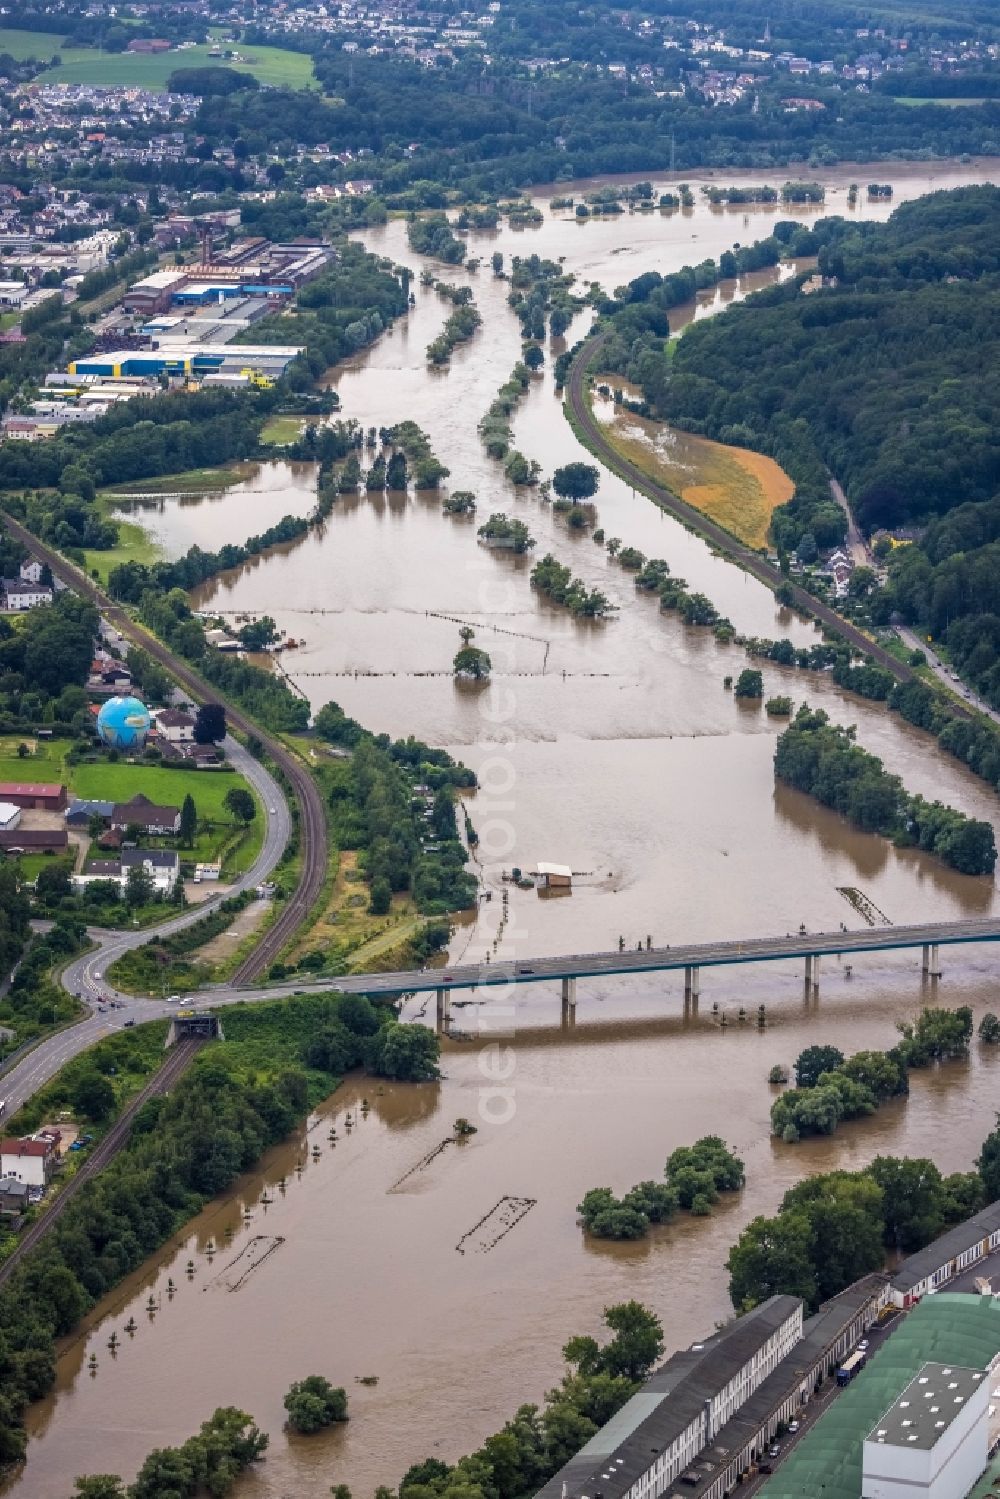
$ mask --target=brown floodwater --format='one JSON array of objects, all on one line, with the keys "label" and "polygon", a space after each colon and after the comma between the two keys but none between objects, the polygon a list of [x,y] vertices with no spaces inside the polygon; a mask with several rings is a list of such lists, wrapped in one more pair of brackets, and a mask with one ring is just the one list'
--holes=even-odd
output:
[{"label": "brown floodwater", "polygon": [[240,544],[278,522],[287,514],[306,517],[315,505],[314,464],[280,461],[263,464],[244,463],[236,466],[240,481],[225,488],[168,497],[154,494],[142,495],[141,486],[109,511],[109,517],[127,520],[142,527],[167,557],[177,557],[196,544],[206,550],[215,550],[227,544]]},{"label": "brown floodwater", "polygon": [[[149,1449],[184,1439],[220,1403],[250,1410],[272,1437],[267,1460],[237,1488],[242,1499],[321,1499],[337,1481],[366,1497],[426,1455],[450,1460],[475,1446],[525,1402],[539,1400],[561,1374],[560,1347],[573,1332],[598,1332],[602,1306],[635,1296],[661,1315],[668,1349],[686,1345],[729,1313],[725,1256],[741,1227],[805,1174],[841,1167],[855,1170],[881,1151],[932,1156],[945,1171],[967,1168],[995,1115],[1000,1052],[974,1045],[970,1061],[915,1075],[911,1096],[828,1138],[791,1147],[769,1138],[767,1070],[818,1039],[852,1049],[892,1045],[895,1021],[912,1014],[926,995],[913,957],[858,959],[852,981],[830,961],[817,998],[806,1000],[794,965],[706,975],[699,1012],[685,1014],[677,976],[581,983],[577,1025],[561,1029],[556,986],[541,986],[518,1005],[516,1020],[495,1000],[485,1015],[457,1009],[455,1022],[477,1038],[446,1045],[442,1083],[415,1087],[350,1079],[308,1124],[98,1307],[61,1355],[55,1394],[32,1410],[29,1464],[9,1491],[19,1499],[67,1499],[73,1474],[113,1470],[131,1476]],[[705,1220],[683,1219],[632,1245],[586,1241],[574,1209],[588,1187],[607,1184],[618,1190],[660,1174],[671,1149],[714,1131],[739,1148],[747,1167],[747,1188]],[[352,1416],[347,1426],[306,1440],[284,1432],[282,1397],[292,1381],[314,1371],[347,1388]],[[946,957],[942,999],[995,1008],[995,967],[981,948]],[[461,1115],[480,1126],[475,1137],[431,1155]],[[767,1006],[768,1030],[736,1023],[739,1004]],[[483,1041],[516,1029],[494,1062]],[[727,1029],[712,1012],[713,995],[727,1014]],[[121,1342],[114,1357],[106,1346],[113,1330]]]},{"label": "brown floodwater", "polygon": [[[33,1412],[30,1459],[12,1494],[65,1499],[74,1473],[116,1469],[130,1476],[150,1447],[184,1438],[220,1403],[244,1406],[272,1433],[271,1454],[240,1496],[317,1499],[342,1480],[364,1497],[427,1454],[455,1458],[559,1378],[561,1345],[572,1332],[596,1331],[604,1304],[634,1295],[662,1314],[670,1349],[691,1340],[728,1312],[724,1255],[742,1225],[805,1173],[863,1163],[880,1150],[932,1155],[945,1171],[967,1166],[996,1113],[998,1055],[975,1048],[970,1062],[915,1077],[912,1096],[829,1139],[793,1147],[769,1140],[767,1069],[817,1039],[851,1049],[892,1044],[894,1025],[930,995],[996,1010],[995,963],[988,948],[948,952],[939,989],[922,988],[914,955],[857,958],[852,972],[827,959],[818,998],[807,1000],[795,965],[705,974],[699,1013],[685,1013],[676,976],[582,983],[576,1027],[560,1029],[558,994],[546,984],[505,1006],[455,1002],[454,1027],[474,1037],[517,1029],[500,1084],[485,1077],[480,1039],[448,1043],[443,1083],[418,1089],[349,1081],[313,1124],[100,1306],[61,1358],[56,1394]],[[924,856],[857,832],[808,799],[773,783],[772,753],[779,725],[723,688],[745,656],[659,612],[588,534],[574,535],[533,490],[515,490],[482,451],[475,425],[520,354],[519,329],[488,266],[491,252],[565,255],[567,268],[611,287],[652,266],[666,272],[767,232],[770,213],[717,213],[700,201],[692,213],[587,221],[549,215],[538,230],[469,236],[484,268],[440,273],[472,284],[485,326],[444,371],[428,371],[423,356],[449,306],[417,285],[417,307],[376,345],[332,374],[346,414],[367,426],[416,419],[451,470],[450,485],[478,492],[476,521],[446,518],[435,495],[360,496],[340,502],[317,532],[199,590],[198,603],[226,612],[267,612],[303,644],[283,664],[316,707],[331,698],[371,728],[444,745],[479,770],[482,788],[469,799],[483,889],[492,896],[454,938],[455,959],[584,951],[651,938],[658,943],[861,924],[842,891],[861,889],[892,922],[988,913],[996,907],[994,881],[963,878]],[[587,1244],[573,1212],[585,1189],[657,1176],[670,1149],[711,1130],[741,1147],[748,1165],[747,1190],[708,1220],[674,1224],[635,1246]],[[595,504],[598,525],[668,563],[746,631],[813,641],[815,630],[606,471]],[[914,789],[996,822],[996,797],[917,729],[836,689],[826,676],[765,666],[765,689],[821,705]],[[499,509],[525,520],[537,542],[620,606],[605,623],[578,623],[530,589],[530,561],[483,551],[475,525]],[[544,470],[586,456],[564,418],[546,366],[516,413],[515,443]],[[348,1427],[307,1441],[283,1434],[281,1399],[290,1381],[318,1371],[350,1390]],[[501,871],[543,859],[569,864],[577,873],[571,895],[555,900],[513,888],[503,920]],[[456,687],[449,669],[465,621],[494,659],[492,686]],[[991,176],[989,164],[893,173],[897,198]],[[184,507],[184,533],[168,538],[169,500],[156,518],[166,545],[210,544],[213,501]],[[312,504],[313,471],[280,464],[268,472],[301,514]],[[398,221],[364,235],[370,248],[420,270]],[[234,1290],[242,1265],[226,1269],[256,1234],[283,1240]],[[495,1205],[506,1197],[531,1203],[503,1238],[487,1249]],[[421,1164],[461,1114],[481,1124],[479,1134]],[[830,174],[829,212],[865,174]],[[112,1357],[105,1344],[133,1312],[140,1328]],[[249,495],[233,518],[245,534],[262,528]],[[706,316],[750,284],[716,290],[697,309]],[[762,1035],[737,1023],[764,1002],[770,1023]],[[372,1111],[348,1133],[344,1118],[367,1093]]]}]

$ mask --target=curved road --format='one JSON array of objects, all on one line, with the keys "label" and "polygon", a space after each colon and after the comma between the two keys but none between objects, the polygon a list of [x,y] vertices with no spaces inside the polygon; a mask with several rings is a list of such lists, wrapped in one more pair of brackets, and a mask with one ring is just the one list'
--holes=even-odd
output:
[{"label": "curved road", "polygon": [[[229,759],[259,794],[265,806],[266,828],[264,844],[252,867],[226,890],[158,925],[127,932],[90,929],[97,947],[71,962],[62,973],[61,983],[87,1005],[90,1012],[85,1019],[40,1041],[19,1063],[0,1079],[0,1095],[5,1101],[7,1114],[12,1114],[72,1058],[121,1026],[125,1019],[154,1019],[151,1008],[131,996],[116,993],[104,980],[107,967],[123,954],[156,938],[169,936],[196,922],[216,908],[228,896],[256,886],[273,871],[281,857],[291,831],[291,819],[286,799],[272,775],[238,742],[228,737],[224,745]],[[100,995],[114,993],[126,1008],[102,1013],[94,1008]]]},{"label": "curved road", "polygon": [[311,911],[323,888],[327,866],[325,810],[318,786],[309,771],[278,737],[262,729],[255,721],[229,701],[153,635],[140,628],[125,609],[112,603],[105,593],[60,554],[43,543],[15,519],[2,512],[3,523],[11,534],[50,566],[52,572],[76,592],[90,599],[104,616],[123,636],[156,659],[196,702],[217,701],[224,703],[229,723],[245,735],[260,742],[292,788],[299,810],[298,832],[303,869],[296,889],[274,923],[236,973],[237,982],[250,982],[270,964]]},{"label": "curved road", "polygon": [[783,576],[779,569],[698,510],[649,477],[641,468],[615,451],[586,399],[586,378],[599,357],[608,335],[600,334],[586,342],[572,364],[565,396],[577,422],[585,435],[586,445],[603,464],[725,555],[772,589],[789,582],[796,607],[806,611],[860,652],[869,656],[901,682],[914,681],[915,673],[828,605]]}]

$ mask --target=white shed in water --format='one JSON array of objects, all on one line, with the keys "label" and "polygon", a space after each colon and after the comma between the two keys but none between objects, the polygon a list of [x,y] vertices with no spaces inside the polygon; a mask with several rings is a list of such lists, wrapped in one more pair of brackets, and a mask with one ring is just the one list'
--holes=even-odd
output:
[{"label": "white shed in water", "polygon": [[541,880],[544,888],[555,888],[570,889],[572,884],[572,870],[567,866],[545,862],[539,862],[537,866],[537,875]]}]

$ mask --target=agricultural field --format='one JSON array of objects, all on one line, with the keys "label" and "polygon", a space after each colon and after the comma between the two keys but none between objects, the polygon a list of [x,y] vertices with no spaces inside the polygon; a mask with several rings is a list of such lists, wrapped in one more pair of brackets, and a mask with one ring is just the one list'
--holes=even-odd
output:
[{"label": "agricultural field", "polygon": [[[766,548],[771,515],[777,507],[789,501],[794,491],[793,482],[773,459],[749,449],[732,447],[648,420],[621,408],[614,412],[607,402],[594,405],[613,448],[658,482],[752,547]],[[608,377],[610,383],[622,384],[618,377]]]},{"label": "agricultural field", "polygon": [[[139,86],[155,91],[165,91],[170,74],[180,68],[224,66],[251,73],[265,86],[300,88],[315,86],[312,62],[309,56],[284,49],[264,46],[245,47],[246,62],[233,62],[210,56],[207,44],[153,55],[130,53],[107,54],[91,49],[53,49],[48,55],[58,52],[62,63],[40,75],[40,81],[115,86]],[[5,34],[23,36],[29,34],[9,32]]]}]

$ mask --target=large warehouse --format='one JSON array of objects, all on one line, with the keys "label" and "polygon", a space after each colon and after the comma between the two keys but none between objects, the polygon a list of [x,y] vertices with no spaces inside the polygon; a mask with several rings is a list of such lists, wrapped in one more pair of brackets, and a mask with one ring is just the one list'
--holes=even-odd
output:
[{"label": "large warehouse", "polygon": [[68,370],[71,375],[94,375],[110,378],[131,376],[186,375],[203,375],[213,373],[238,373],[247,367],[276,379],[282,375],[290,362],[301,352],[301,346],[230,344],[194,344],[189,342],[165,340],[156,350],[119,350],[87,356],[70,364]]}]

